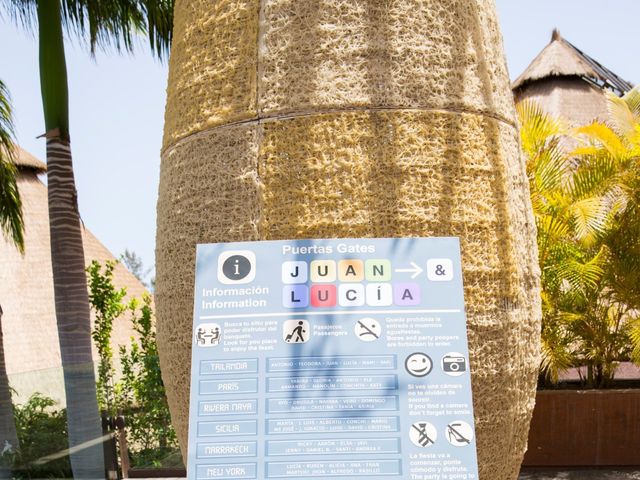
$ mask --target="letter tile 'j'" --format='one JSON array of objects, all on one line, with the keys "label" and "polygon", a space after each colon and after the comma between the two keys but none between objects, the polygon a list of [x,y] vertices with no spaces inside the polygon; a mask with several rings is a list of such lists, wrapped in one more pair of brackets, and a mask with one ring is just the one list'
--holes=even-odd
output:
[{"label": "letter tile 'j'", "polygon": [[287,261],[282,263],[282,282],[286,284],[297,284],[306,283],[308,277],[307,268],[307,263],[303,261]]}]

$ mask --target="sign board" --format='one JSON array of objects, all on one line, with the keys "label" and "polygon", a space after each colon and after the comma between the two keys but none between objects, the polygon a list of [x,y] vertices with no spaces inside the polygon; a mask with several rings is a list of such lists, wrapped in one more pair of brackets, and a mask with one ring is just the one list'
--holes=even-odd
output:
[{"label": "sign board", "polygon": [[198,245],[197,254],[189,430],[188,479],[342,479],[347,478],[427,480],[478,479],[459,242],[457,238],[406,238],[402,239],[351,239],[272,241]]}]

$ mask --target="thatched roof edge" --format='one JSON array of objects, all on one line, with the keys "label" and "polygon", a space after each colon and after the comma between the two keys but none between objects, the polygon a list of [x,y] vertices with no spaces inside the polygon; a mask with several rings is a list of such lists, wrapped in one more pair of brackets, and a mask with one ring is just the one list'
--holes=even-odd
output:
[{"label": "thatched roof edge", "polygon": [[21,169],[26,169],[33,170],[37,173],[43,173],[47,171],[47,165],[36,158],[36,157],[19,146],[17,146],[17,153],[15,161],[16,165]]},{"label": "thatched roof edge", "polygon": [[567,77],[576,76],[595,84],[602,88],[609,88],[620,96],[633,88],[633,84],[623,79],[562,37],[556,28],[553,32],[551,41],[534,59],[525,70],[512,84],[512,89],[518,89],[529,83],[549,77]]}]

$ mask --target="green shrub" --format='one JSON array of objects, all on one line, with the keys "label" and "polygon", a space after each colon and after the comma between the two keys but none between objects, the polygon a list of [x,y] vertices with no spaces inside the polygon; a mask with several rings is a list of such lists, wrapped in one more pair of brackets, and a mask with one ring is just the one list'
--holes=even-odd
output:
[{"label": "green shrub", "polygon": [[120,403],[126,416],[128,439],[136,448],[132,450],[131,461],[136,466],[158,466],[165,465],[163,459],[177,450],[177,439],[171,421],[164,385],[162,381],[155,331],[153,327],[153,317],[150,295],[144,295],[141,304],[134,300],[129,307],[132,314],[133,328],[139,336],[138,340],[132,339],[129,348],[120,347],[121,362],[123,373],[123,377],[120,383]]},{"label": "green shrub", "polygon": [[[99,404],[111,416],[124,414],[131,466],[140,467],[180,466],[176,435],[172,425],[159,363],[151,296],[146,294],[139,300],[134,298],[126,306],[123,302],[127,290],[114,288],[113,279],[114,262],[107,262],[104,267],[94,261],[88,269],[89,279],[90,301],[96,316],[95,328],[92,334],[100,357],[97,391]],[[129,346],[119,346],[121,378],[116,378],[111,340],[114,321],[121,317],[125,312],[129,312],[134,331],[138,334],[138,338],[131,338]]]},{"label": "green shrub", "polygon": [[57,410],[54,408],[56,404],[54,400],[35,392],[24,405],[14,405],[14,412],[15,422],[20,448],[14,455],[13,464],[14,478],[72,478],[71,470],[68,455],[46,461],[46,457],[63,451],[68,448],[68,441],[66,415],[66,409]]}]

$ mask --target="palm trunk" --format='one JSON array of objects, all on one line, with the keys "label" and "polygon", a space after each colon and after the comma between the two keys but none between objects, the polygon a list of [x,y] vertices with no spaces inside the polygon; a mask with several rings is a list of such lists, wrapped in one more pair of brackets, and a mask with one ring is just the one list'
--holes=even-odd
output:
[{"label": "palm trunk", "polygon": [[2,309],[0,306],[0,479],[13,479],[11,469],[11,454],[18,448],[18,440],[15,426],[11,393],[6,369],[2,328]]},{"label": "palm trunk", "polygon": [[100,419],[97,402],[95,376],[91,348],[91,334],[90,313],[83,248],[70,146],[68,123],[68,92],[60,4],[58,0],[38,0],[40,61],[40,75],[47,139],[48,195],[51,252],[56,314],[66,396],[71,466],[76,479],[105,479],[104,457],[102,449]]},{"label": "palm trunk", "polygon": [[93,479],[104,478],[104,461],[101,443],[90,444],[101,437],[94,368],[91,349],[91,336],[90,313],[84,263],[84,257],[71,156],[70,143],[58,137],[47,139],[48,194],[52,266],[54,283],[55,303],[67,405],[69,445],[73,452],[75,446],[87,444],[70,455],[74,477],[78,479]]}]

